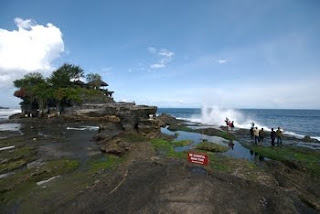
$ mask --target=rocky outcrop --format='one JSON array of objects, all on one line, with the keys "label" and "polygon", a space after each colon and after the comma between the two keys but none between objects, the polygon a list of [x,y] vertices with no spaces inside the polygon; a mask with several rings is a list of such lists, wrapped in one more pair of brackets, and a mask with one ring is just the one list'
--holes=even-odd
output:
[{"label": "rocky outcrop", "polygon": [[173,125],[173,126],[181,123],[182,122],[184,121],[180,120],[179,120],[174,117],[171,116],[166,114],[162,114],[157,117],[160,121],[160,125],[163,127],[167,126],[167,125],[171,126],[169,125]]},{"label": "rocky outcrop", "polygon": [[155,138],[161,135],[160,126],[160,121],[156,119],[142,119],[138,121],[138,126],[137,126],[139,134],[140,134],[146,137],[151,138]]},{"label": "rocky outcrop", "polygon": [[106,139],[102,141],[98,142],[98,143],[100,146],[101,150],[109,154],[113,154],[118,156],[122,156],[123,155],[127,152],[131,150],[133,147],[133,145],[127,142],[123,141],[121,135],[117,135],[111,139]]},{"label": "rocky outcrop", "polygon": [[149,115],[155,115],[157,108],[156,106],[136,105],[133,103],[118,102],[118,103],[93,104],[85,104],[78,107],[74,107],[71,109],[69,109],[67,115],[78,116],[97,117],[95,118],[105,117],[114,118],[115,120],[114,122],[120,123],[120,124],[124,131],[131,131],[135,130],[139,131],[142,129],[147,129],[149,130],[158,127],[158,124],[155,122],[146,122],[147,120],[151,120]]},{"label": "rocky outcrop", "polygon": [[91,104],[86,104],[68,109],[64,115],[64,117],[83,120],[93,120],[98,122],[100,127],[99,132],[95,138],[95,139],[102,150],[108,153],[119,155],[123,154],[130,150],[131,146],[122,139],[122,133],[134,132],[145,137],[154,138],[160,135],[160,123],[158,119],[153,118],[158,108],[154,106],[136,105],[133,103],[117,102],[119,103]]}]

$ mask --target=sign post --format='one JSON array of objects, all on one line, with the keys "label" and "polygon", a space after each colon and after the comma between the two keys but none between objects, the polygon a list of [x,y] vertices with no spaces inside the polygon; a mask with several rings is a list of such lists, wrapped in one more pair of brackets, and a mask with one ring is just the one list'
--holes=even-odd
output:
[{"label": "sign post", "polygon": [[203,165],[208,165],[209,159],[208,160],[208,155],[206,154],[192,152],[188,152],[188,161],[192,163]]}]

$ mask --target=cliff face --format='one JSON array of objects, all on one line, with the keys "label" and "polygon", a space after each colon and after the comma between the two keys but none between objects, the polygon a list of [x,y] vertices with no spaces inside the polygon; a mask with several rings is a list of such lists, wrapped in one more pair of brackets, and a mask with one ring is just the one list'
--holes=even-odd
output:
[{"label": "cliff face", "polygon": [[144,127],[153,122],[146,122],[149,121],[154,121],[149,118],[154,116],[158,108],[155,106],[135,105],[134,103],[116,102],[115,103],[95,104],[84,104],[80,106],[71,108],[65,110],[65,115],[75,116],[100,117],[109,117],[113,116],[113,118],[118,118],[120,124],[125,131],[130,131],[136,129],[140,127]]},{"label": "cliff face", "polygon": [[75,107],[65,110],[64,117],[83,120],[93,120],[98,122],[100,127],[98,135],[96,136],[96,140],[101,149],[109,153],[118,154],[120,155],[130,149],[123,139],[123,135],[130,133],[136,133],[142,136],[150,138],[158,137],[160,134],[160,121],[154,117],[157,110],[156,106],[135,105],[134,103],[114,102],[116,103],[94,104],[84,104],[75,108]]}]

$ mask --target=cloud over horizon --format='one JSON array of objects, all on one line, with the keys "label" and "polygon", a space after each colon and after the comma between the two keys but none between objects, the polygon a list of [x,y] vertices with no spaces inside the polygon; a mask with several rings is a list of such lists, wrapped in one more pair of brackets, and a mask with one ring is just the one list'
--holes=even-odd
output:
[{"label": "cloud over horizon", "polygon": [[7,87],[11,85],[13,80],[17,78],[21,78],[24,75],[30,72],[39,72],[44,74],[53,69],[52,63],[56,59],[64,52],[64,48],[63,35],[59,28],[50,23],[41,26],[31,19],[24,20],[20,18],[15,18],[14,20],[18,30],[12,30],[12,31],[0,28],[0,87]]},{"label": "cloud over horizon", "polygon": [[153,69],[158,69],[165,68],[169,62],[173,59],[174,53],[174,52],[169,51],[165,49],[161,49],[159,50],[153,47],[148,47],[148,51],[152,54],[157,56],[157,58],[159,58],[157,62],[150,65],[150,68]]}]

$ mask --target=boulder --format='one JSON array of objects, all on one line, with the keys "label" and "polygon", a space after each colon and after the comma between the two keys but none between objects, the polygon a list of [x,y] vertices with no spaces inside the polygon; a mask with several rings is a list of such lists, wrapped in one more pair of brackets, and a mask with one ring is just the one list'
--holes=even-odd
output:
[{"label": "boulder", "polygon": [[302,141],[305,142],[320,142],[316,139],[312,138],[309,136],[304,136],[304,138],[302,138]]},{"label": "boulder", "polygon": [[113,154],[118,156],[122,156],[123,155],[127,152],[131,150],[133,145],[123,141],[121,137],[120,136],[116,136],[110,140],[104,141],[103,144],[100,145],[101,150],[109,154]]}]

